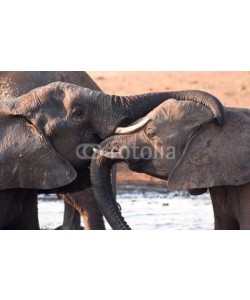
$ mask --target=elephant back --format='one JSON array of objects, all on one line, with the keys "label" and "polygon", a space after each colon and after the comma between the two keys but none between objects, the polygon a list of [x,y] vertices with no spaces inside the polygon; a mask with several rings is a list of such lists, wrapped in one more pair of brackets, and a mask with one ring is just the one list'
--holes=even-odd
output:
[{"label": "elephant back", "polygon": [[89,76],[86,72],[80,71],[71,72],[69,71],[24,71],[6,72],[0,71],[0,100],[7,99],[20,96],[26,93],[35,88],[49,84],[49,83],[57,81],[66,82],[89,88],[93,90],[100,91],[100,89],[97,85]]},{"label": "elephant back", "polygon": [[220,186],[229,185],[236,186],[245,184],[250,182],[250,109],[243,109],[231,108],[227,110],[227,119],[225,124],[221,128],[212,123],[206,125],[188,142],[181,158],[178,162],[170,175],[168,183],[169,187],[175,189],[189,189],[206,188],[214,186]]}]

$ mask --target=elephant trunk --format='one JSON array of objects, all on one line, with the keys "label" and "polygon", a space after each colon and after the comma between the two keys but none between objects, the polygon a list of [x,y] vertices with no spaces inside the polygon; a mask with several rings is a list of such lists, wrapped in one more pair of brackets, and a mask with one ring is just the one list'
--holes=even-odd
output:
[{"label": "elephant trunk", "polygon": [[[221,102],[214,96],[208,93],[202,91],[194,90],[188,90],[184,91],[175,91],[156,93],[152,93],[144,94],[136,96],[122,97],[118,97],[118,101],[120,104],[121,110],[125,110],[125,113],[129,108],[130,114],[130,118],[134,121],[144,116],[153,109],[165,101],[169,99],[173,99],[181,101],[191,101],[207,106],[212,112],[219,125],[222,125],[225,119],[225,111],[223,106]],[[135,105],[136,101],[139,104]],[[117,97],[116,95],[112,97]]]},{"label": "elephant trunk", "polygon": [[93,184],[92,187],[94,194],[96,200],[98,204],[100,209],[108,222],[113,229],[118,230],[129,230],[131,229],[123,218],[115,200],[113,196],[111,182],[111,171],[114,161],[102,156],[98,154],[92,159],[90,170],[91,168],[91,180]]},{"label": "elephant trunk", "polygon": [[[109,95],[102,93],[95,92],[95,99],[101,101],[93,101],[98,104],[98,108],[101,112],[100,125],[99,133],[102,140],[114,134],[117,127],[120,126],[127,126],[133,122],[147,114],[156,107],[168,99],[172,99],[186,101],[192,101],[207,106],[212,112],[216,121],[221,126],[225,120],[225,111],[223,106],[217,98],[210,94],[202,91],[192,90],[187,90],[185,91],[175,91],[169,92],[151,93],[132,96],[123,96]],[[110,124],[104,128],[103,121],[107,115],[112,116],[110,120]]]}]

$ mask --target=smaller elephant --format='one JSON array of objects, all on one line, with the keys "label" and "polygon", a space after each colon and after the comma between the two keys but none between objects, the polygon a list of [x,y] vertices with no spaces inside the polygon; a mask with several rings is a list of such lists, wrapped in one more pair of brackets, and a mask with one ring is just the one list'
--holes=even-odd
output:
[{"label": "smaller elephant", "polygon": [[101,150],[96,150],[96,155],[91,164],[91,172],[92,184],[97,201],[105,216],[110,223],[113,229],[130,229],[118,210],[112,203],[111,185],[108,179],[111,166],[116,162],[125,161],[131,170],[148,174],[166,180],[169,188],[179,190],[187,189],[193,194],[202,194],[209,188],[214,211],[215,223],[215,229],[250,229],[250,110],[241,108],[226,108],[226,121],[223,126],[219,126],[213,122],[213,114],[206,106],[187,101],[168,100],[153,110],[145,117],[136,123],[142,124],[134,130],[133,124],[129,127],[121,129],[119,134],[109,138],[101,143]]}]

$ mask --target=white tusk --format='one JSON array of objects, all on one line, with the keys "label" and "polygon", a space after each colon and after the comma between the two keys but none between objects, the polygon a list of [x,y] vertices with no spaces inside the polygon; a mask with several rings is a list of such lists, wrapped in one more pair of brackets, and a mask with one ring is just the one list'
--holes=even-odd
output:
[{"label": "white tusk", "polygon": [[115,134],[125,134],[132,133],[138,130],[143,127],[143,126],[149,122],[150,118],[146,117],[144,117],[139,119],[131,125],[127,127],[119,127],[115,130]]},{"label": "white tusk", "polygon": [[98,155],[102,155],[99,153],[102,151],[96,148],[93,148],[93,152]]},{"label": "white tusk", "polygon": [[105,151],[94,148],[93,149],[94,153],[98,154],[97,155],[105,157],[113,160],[118,159],[124,159],[123,155],[119,152],[113,152]]}]

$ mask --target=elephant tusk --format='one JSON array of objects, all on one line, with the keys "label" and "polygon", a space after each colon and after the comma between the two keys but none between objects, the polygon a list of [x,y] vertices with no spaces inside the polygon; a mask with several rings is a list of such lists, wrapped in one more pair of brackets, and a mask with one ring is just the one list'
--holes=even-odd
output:
[{"label": "elephant tusk", "polygon": [[97,155],[100,155],[101,157],[101,150],[97,149],[98,148],[93,148],[93,152]]},{"label": "elephant tusk", "polygon": [[94,148],[93,151],[96,155],[102,156],[113,160],[124,159],[123,155],[119,152],[115,152],[111,151],[112,152],[106,151],[105,151]]},{"label": "elephant tusk", "polygon": [[138,130],[148,123],[150,119],[151,118],[145,117],[139,119],[131,125],[127,127],[117,127],[116,131],[115,129],[115,134],[125,134],[132,133]]}]

